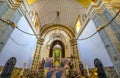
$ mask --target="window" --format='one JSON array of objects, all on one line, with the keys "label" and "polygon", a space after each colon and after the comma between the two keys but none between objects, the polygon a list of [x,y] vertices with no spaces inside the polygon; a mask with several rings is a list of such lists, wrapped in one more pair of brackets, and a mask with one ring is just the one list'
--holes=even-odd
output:
[{"label": "window", "polygon": [[79,18],[80,17],[78,17],[75,27],[78,34],[79,29],[80,31],[81,26],[81,22]]}]

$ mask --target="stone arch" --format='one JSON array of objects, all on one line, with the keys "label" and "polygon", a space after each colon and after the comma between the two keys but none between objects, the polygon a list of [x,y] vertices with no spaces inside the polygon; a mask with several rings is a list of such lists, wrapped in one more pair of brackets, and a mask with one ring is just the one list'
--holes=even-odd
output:
[{"label": "stone arch", "polygon": [[75,32],[73,28],[69,26],[58,24],[54,24],[50,25],[47,25],[43,26],[40,30],[40,37],[45,38],[46,34],[53,30],[56,30],[59,26],[59,30],[63,30],[64,31],[68,34],[70,38],[75,37]]},{"label": "stone arch", "polygon": [[53,47],[57,44],[59,44],[61,46],[62,50],[62,58],[65,58],[65,47],[63,42],[59,40],[54,40],[56,41],[53,41],[50,45],[49,57],[52,57],[53,55]]}]

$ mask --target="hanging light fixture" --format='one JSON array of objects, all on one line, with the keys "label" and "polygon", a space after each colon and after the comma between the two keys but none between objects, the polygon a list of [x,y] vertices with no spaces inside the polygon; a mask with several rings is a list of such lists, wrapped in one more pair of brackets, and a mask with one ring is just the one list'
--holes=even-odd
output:
[{"label": "hanging light fixture", "polygon": [[61,12],[57,11],[56,12],[55,24],[60,24],[61,22],[60,17],[60,13]]},{"label": "hanging light fixture", "polygon": [[[57,38],[60,38],[60,28],[58,26],[53,34],[53,38],[51,39],[55,38],[53,39]],[[61,12],[57,11],[56,12],[55,24],[60,24],[61,22],[60,17],[60,13]]]},{"label": "hanging light fixture", "polygon": [[[53,32],[53,33],[50,37],[48,42],[47,43],[47,48],[50,49],[50,45],[49,43],[52,39],[53,41],[57,38],[58,38],[62,40],[61,36],[60,33],[61,35],[60,30],[58,26],[55,30],[55,32]],[[58,11],[56,11],[56,17],[54,21],[55,24],[60,24],[61,23],[60,16],[60,12]]]}]

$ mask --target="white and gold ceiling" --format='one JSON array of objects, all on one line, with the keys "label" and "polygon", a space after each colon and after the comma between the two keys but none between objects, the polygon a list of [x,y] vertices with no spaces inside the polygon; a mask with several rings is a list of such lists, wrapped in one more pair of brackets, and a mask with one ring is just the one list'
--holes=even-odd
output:
[{"label": "white and gold ceiling", "polygon": [[88,4],[90,4],[91,0],[85,0],[88,2],[84,3],[86,2],[82,0],[28,0],[28,2],[30,5],[30,6],[32,9],[33,10],[37,12],[39,16],[41,25],[42,26],[50,24],[54,24],[56,23],[56,19],[57,13],[56,13],[58,10],[59,14],[59,24],[65,25],[73,27],[77,24],[76,23],[78,16],[86,12],[86,8],[88,7]]},{"label": "white and gold ceiling", "polygon": [[[73,27],[76,25],[76,21],[77,21],[79,15],[81,17],[82,14],[86,12],[86,10],[92,1],[97,1],[95,0],[27,0],[28,3],[32,9],[32,10],[37,12],[39,16],[40,20],[41,27],[42,26],[50,24],[55,24],[56,22],[57,10],[60,14],[59,15],[59,24],[65,25]],[[112,1],[116,2],[118,0],[101,0],[105,2],[107,1],[108,2]]]}]

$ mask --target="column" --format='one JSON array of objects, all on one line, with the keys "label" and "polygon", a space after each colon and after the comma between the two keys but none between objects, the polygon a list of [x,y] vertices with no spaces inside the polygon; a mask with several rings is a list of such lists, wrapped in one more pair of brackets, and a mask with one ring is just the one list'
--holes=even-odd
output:
[{"label": "column", "polygon": [[38,71],[40,62],[40,58],[41,48],[43,44],[44,40],[45,39],[39,38],[37,42],[36,50],[35,51],[32,64],[31,69],[31,70],[35,70]]},{"label": "column", "polygon": [[77,40],[74,38],[70,40],[72,49],[72,55],[73,57],[72,58],[74,63],[74,67],[78,69],[79,69],[79,64],[80,60],[79,55],[77,44]]},{"label": "column", "polygon": [[[13,5],[13,7],[15,7],[14,4],[12,4],[13,0],[9,1],[11,0],[7,1],[9,0],[2,0],[4,1],[0,1],[0,19],[13,21],[16,25],[22,15],[18,10],[18,9],[20,5],[21,3],[22,5],[22,1],[19,3],[19,1],[17,2],[18,1],[14,0],[15,1],[18,3],[20,4],[15,8],[13,8],[15,9],[11,8],[11,5]],[[0,22],[0,52],[1,52],[3,48],[10,36],[14,29],[14,28],[7,24],[1,21]]]},{"label": "column", "polygon": [[[120,56],[119,58],[120,54],[117,48],[117,46],[116,48],[114,42],[113,42],[111,37],[114,35],[112,35],[113,33],[112,34],[113,30],[111,30],[111,26],[112,28],[116,24],[110,24],[109,26],[99,32],[98,32],[102,40],[109,55],[113,64],[116,71],[119,77],[120,75]],[[106,24],[107,23],[109,22],[105,20],[107,19],[104,18],[105,17],[104,14],[106,10],[105,9],[103,13],[96,13],[96,14],[93,19],[93,20],[95,24],[96,28],[102,25],[102,26]],[[109,20],[110,21],[112,18]],[[108,19],[110,18],[106,18]]]}]

